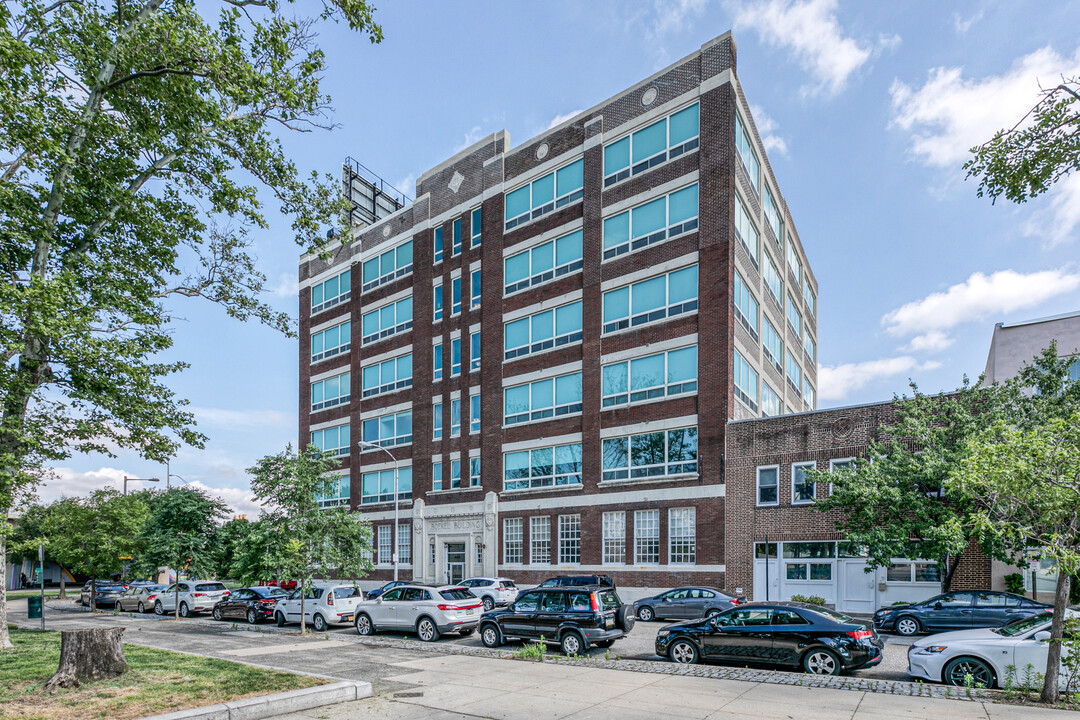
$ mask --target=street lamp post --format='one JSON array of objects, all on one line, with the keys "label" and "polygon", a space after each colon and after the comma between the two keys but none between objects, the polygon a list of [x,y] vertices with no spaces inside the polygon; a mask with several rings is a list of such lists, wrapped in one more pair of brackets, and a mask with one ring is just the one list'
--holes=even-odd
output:
[{"label": "street lamp post", "polygon": [[361,440],[357,442],[358,446],[365,447],[385,452],[391,459],[394,465],[394,524],[392,534],[392,549],[393,581],[398,581],[398,551],[399,515],[399,483],[398,462],[395,456],[383,446]]},{"label": "street lamp post", "polygon": [[127,493],[127,486],[129,482],[160,482],[160,478],[142,478],[130,477],[125,475],[123,479],[123,494],[126,495]]}]

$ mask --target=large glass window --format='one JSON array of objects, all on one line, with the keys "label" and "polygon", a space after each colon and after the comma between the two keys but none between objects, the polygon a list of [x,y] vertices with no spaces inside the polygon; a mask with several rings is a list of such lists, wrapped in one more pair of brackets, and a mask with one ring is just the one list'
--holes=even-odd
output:
[{"label": "large glass window", "polygon": [[772,193],[766,183],[764,190],[764,205],[765,217],[768,224],[773,233],[774,238],[779,242],[783,236],[783,225],[779,209]]},{"label": "large glass window", "polygon": [[452,306],[451,313],[453,315],[459,315],[462,309],[462,284],[461,277],[452,278],[451,285],[452,290],[451,297]]},{"label": "large glass window", "polygon": [[440,460],[436,462],[433,462],[432,476],[433,480],[433,490],[438,491],[443,489],[443,464]]},{"label": "large glass window", "polygon": [[794,277],[797,284],[801,285],[803,280],[802,275],[802,263],[795,246],[794,242],[789,235],[787,246],[787,260],[790,272]]},{"label": "large glass window", "polygon": [[762,393],[761,398],[761,411],[763,416],[767,416],[774,417],[782,414],[782,404],[780,396],[777,393],[764,379],[761,386]]},{"label": "large glass window", "polygon": [[318,381],[311,384],[311,411],[316,411],[333,407],[349,402],[350,398],[351,372],[346,372],[337,376]]},{"label": "large glass window", "polygon": [[367,366],[362,371],[362,397],[368,397],[409,387],[413,385],[412,352],[402,356]]},{"label": "large glass window", "polygon": [[412,443],[412,411],[408,410],[400,413],[387,415],[377,418],[362,420],[362,439],[366,442],[385,447],[390,447]]},{"label": "large glass window", "polygon": [[482,211],[480,207],[471,210],[470,226],[471,240],[470,247],[475,248],[481,246],[482,228]]},{"label": "large glass window", "polygon": [[462,247],[462,222],[460,218],[453,220],[452,227],[452,256],[455,256],[461,253]]},{"label": "large glass window", "polygon": [[579,159],[505,195],[505,227],[507,231],[582,198],[583,178],[583,160]]},{"label": "large glass window", "polygon": [[478,269],[470,273],[470,286],[471,308],[474,309],[480,307],[482,294],[481,271],[482,270]]},{"label": "large glass window", "polygon": [[602,404],[604,408],[696,391],[698,363],[697,345],[606,365],[602,368]]},{"label": "large glass window", "polygon": [[481,483],[481,458],[477,456],[469,457],[469,479],[470,487],[478,487]]},{"label": "large glass window", "polygon": [[462,355],[461,338],[455,338],[451,340],[451,377],[455,377],[461,374],[462,364]]},{"label": "large glass window", "polygon": [[782,307],[783,300],[782,280],[780,274],[768,253],[765,253],[765,261],[762,269],[766,287],[776,302],[778,306]]},{"label": "large glass window", "polygon": [[754,340],[758,340],[758,303],[740,274],[735,271],[734,298],[735,318],[750,334]]},{"label": "large glass window", "polygon": [[504,324],[504,356],[507,360],[571,344],[582,340],[582,305],[581,300]]},{"label": "large glass window", "polygon": [[350,454],[350,425],[347,423],[343,425],[318,430],[311,432],[311,442],[318,450],[327,455],[342,456]]},{"label": "large glass window", "polygon": [[331,475],[326,478],[321,490],[316,492],[315,498],[320,508],[343,506],[348,505],[350,497],[350,480],[348,475]]},{"label": "large glass window", "polygon": [[410,240],[402,244],[364,262],[362,268],[363,276],[362,293],[409,274],[413,268],[413,244]]},{"label": "large glass window", "polygon": [[558,561],[560,565],[580,563],[580,549],[581,537],[580,514],[560,515],[558,519]]},{"label": "large glass window", "polygon": [[804,377],[803,382],[803,399],[806,410],[811,410],[815,409],[815,390],[808,378]]},{"label": "large glass window", "polygon": [[698,225],[698,183],[694,184],[606,219],[603,223],[603,259],[607,260],[632,252],[697,229]]},{"label": "large glass window", "polygon": [[811,366],[816,363],[816,344],[812,336],[810,335],[809,330],[804,330],[803,337],[803,347]]},{"label": "large glass window", "polygon": [[581,443],[563,445],[504,453],[504,489],[509,490],[574,485],[581,485]]},{"label": "large glass window", "polygon": [[779,501],[778,491],[779,483],[779,466],[771,466],[769,467],[758,467],[756,471],[757,479],[757,505],[777,505]]},{"label": "large glass window", "polygon": [[434,258],[434,262],[439,262],[443,259],[444,249],[444,228],[440,225],[434,229],[433,238]]},{"label": "large glass window", "polygon": [[578,230],[562,237],[508,257],[504,262],[504,294],[509,295],[569,274],[582,268],[582,231]]},{"label": "large glass window", "polygon": [[311,359],[313,363],[333,357],[349,350],[351,346],[351,321],[344,322],[311,335]]},{"label": "large glass window", "polygon": [[789,385],[796,393],[801,395],[802,387],[802,373],[801,368],[794,356],[789,350],[786,355],[787,381]]},{"label": "large glass window", "polygon": [[736,112],[735,123],[735,141],[737,153],[750,181],[755,193],[760,193],[759,166],[757,155],[753,147],[749,134],[746,130],[739,115]]},{"label": "large glass window", "polygon": [[411,524],[399,524],[397,533],[398,548],[398,563],[403,564],[411,564]]},{"label": "large glass window", "polygon": [[758,374],[738,351],[734,349],[734,395],[753,411],[758,412]]},{"label": "large glass window", "polygon": [[604,188],[608,187],[631,176],[647,170],[670,159],[675,158],[698,147],[699,123],[699,105],[696,103],[605,146],[604,151]]},{"label": "large glass window", "polygon": [[377,564],[390,564],[392,560],[392,527],[387,525],[378,526],[377,535],[378,535],[377,546],[378,553],[377,560]]},{"label": "large glass window", "polygon": [[481,336],[480,331],[470,333],[470,372],[479,370],[481,365]]},{"label": "large glass window", "polygon": [[619,511],[602,513],[602,564],[624,565],[626,560],[626,545],[625,512]]},{"label": "large glass window", "polygon": [[783,348],[780,334],[774,327],[766,314],[763,319],[763,346],[766,361],[770,362],[779,372],[783,373],[783,366],[782,362],[783,354]]},{"label": "large glass window", "polygon": [[412,297],[407,297],[398,301],[387,304],[362,316],[362,344],[367,344],[410,329],[413,323],[413,306]]},{"label": "large glass window", "polygon": [[797,339],[802,333],[802,316],[795,301],[789,293],[787,299],[787,318],[789,323],[794,331]]},{"label": "large glass window", "polygon": [[523,536],[523,519],[519,517],[517,518],[505,518],[503,526],[503,562],[506,564],[522,564]]},{"label": "large glass window", "polygon": [[698,446],[697,427],[692,427],[606,439],[602,441],[603,481],[662,477],[697,473]]},{"label": "large glass window", "polygon": [[669,508],[669,521],[668,525],[669,539],[669,564],[693,564],[696,560],[696,508],[690,507],[688,508]]},{"label": "large glass window", "polygon": [[450,420],[451,426],[450,437],[456,437],[460,436],[461,428],[461,401],[458,399],[452,399],[450,406]]},{"label": "large glass window", "polygon": [[311,286],[311,309],[310,314],[312,315],[335,306],[351,298],[351,268],[336,276]]},{"label": "large glass window", "polygon": [[653,509],[635,511],[634,520],[635,564],[659,564],[660,546],[659,510]]},{"label": "large glass window", "polygon": [[481,428],[481,403],[479,394],[470,395],[470,433],[479,433]]},{"label": "large glass window", "polygon": [[757,229],[745,207],[741,199],[736,194],[735,211],[735,226],[736,234],[749,255],[755,267],[759,265],[759,235]]},{"label": "large glass window", "polygon": [[816,493],[815,488],[815,483],[809,480],[806,471],[815,469],[816,465],[813,461],[808,463],[792,464],[792,504],[805,504],[814,502]]},{"label": "large glass window", "polygon": [[803,294],[807,311],[811,317],[816,315],[816,296],[808,281],[804,286]]},{"label": "large glass window", "polygon": [[549,516],[530,517],[530,564],[551,564],[551,525]]},{"label": "large glass window", "polygon": [[696,264],[675,271],[606,292],[603,296],[603,332],[608,333],[661,320],[697,310],[698,304],[698,268]]},{"label": "large glass window", "polygon": [[443,343],[438,343],[433,346],[433,381],[441,380],[443,377],[444,362],[443,357]]},{"label": "large glass window", "polygon": [[441,439],[443,435],[443,430],[442,403],[433,403],[433,439]]},{"label": "large glass window", "polygon": [[582,412],[581,372],[545,379],[504,389],[504,423],[508,425],[541,420]]},{"label": "large glass window", "polygon": [[444,315],[444,288],[442,284],[440,284],[433,287],[433,303],[434,307],[433,316],[433,321],[438,321],[442,319]]}]

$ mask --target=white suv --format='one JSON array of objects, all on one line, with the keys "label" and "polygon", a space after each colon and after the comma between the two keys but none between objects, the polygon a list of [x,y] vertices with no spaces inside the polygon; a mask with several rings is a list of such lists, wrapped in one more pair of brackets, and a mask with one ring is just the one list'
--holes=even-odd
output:
[{"label": "white suv", "polygon": [[460,585],[469,589],[477,597],[481,599],[485,613],[497,606],[504,606],[515,601],[518,594],[518,590],[513,580],[507,578],[498,577],[494,578],[474,578],[463,581]]},{"label": "white suv", "polygon": [[175,610],[179,602],[179,615],[186,618],[195,613],[211,611],[216,603],[226,598],[231,594],[224,584],[218,581],[180,581],[157,593],[154,602],[154,612],[160,616]]},{"label": "white suv", "polygon": [[482,602],[473,595],[469,589],[459,585],[437,586],[408,585],[389,590],[378,598],[358,603],[355,613],[355,625],[359,635],[371,635],[380,630],[415,631],[421,640],[428,642],[437,640],[441,633],[452,632],[468,635],[475,630],[482,614]]},{"label": "white suv", "polygon": [[[353,621],[354,609],[358,603],[362,601],[362,593],[355,585],[340,583],[319,583],[310,588],[304,596],[303,615],[306,623],[310,623],[315,632],[324,632],[330,624],[349,623]],[[279,600],[275,606],[274,618],[279,628],[287,623],[299,623],[301,616],[301,604],[300,589],[298,588],[285,598]]]}]

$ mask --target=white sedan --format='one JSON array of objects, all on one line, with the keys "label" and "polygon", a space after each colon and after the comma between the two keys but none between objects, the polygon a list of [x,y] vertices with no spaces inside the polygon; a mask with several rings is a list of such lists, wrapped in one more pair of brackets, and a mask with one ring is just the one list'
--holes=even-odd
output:
[{"label": "white sedan", "polygon": [[[908,650],[908,674],[914,677],[956,686],[1002,687],[1011,673],[1013,683],[1019,686],[1038,673],[1045,673],[1049,643],[1051,613],[1044,613],[998,628],[982,628],[942,633],[918,639]],[[1060,678],[1063,686],[1068,678],[1062,665]]]}]

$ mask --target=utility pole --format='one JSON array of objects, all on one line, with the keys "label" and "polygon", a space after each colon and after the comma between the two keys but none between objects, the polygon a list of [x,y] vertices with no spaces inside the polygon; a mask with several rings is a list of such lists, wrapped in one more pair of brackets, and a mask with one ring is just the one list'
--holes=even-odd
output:
[{"label": "utility pole", "polygon": [[130,477],[125,475],[123,479],[123,494],[126,495],[127,493],[127,486],[129,482],[160,482],[160,478],[142,478]]}]

